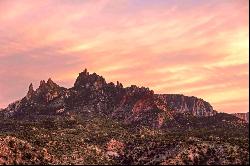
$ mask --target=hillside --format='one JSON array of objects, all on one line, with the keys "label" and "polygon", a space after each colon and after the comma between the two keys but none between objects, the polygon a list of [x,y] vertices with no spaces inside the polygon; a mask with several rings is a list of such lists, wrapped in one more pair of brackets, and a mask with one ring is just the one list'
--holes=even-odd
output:
[{"label": "hillside", "polygon": [[232,115],[224,113],[217,113],[209,103],[201,99],[177,94],[156,94],[148,88],[135,86],[125,87],[120,83],[107,83],[104,78],[95,73],[90,74],[85,70],[79,74],[72,88],[65,88],[58,85],[50,79],[46,82],[42,80],[39,87],[35,90],[31,84],[25,97],[11,104],[0,113],[1,118],[0,125],[0,164],[171,164],[203,164],[207,165],[236,164],[249,164],[249,126],[245,121]]}]

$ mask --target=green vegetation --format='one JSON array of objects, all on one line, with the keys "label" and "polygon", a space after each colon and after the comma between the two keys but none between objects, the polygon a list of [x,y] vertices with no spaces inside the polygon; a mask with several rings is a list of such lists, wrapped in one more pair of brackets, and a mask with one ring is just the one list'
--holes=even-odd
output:
[{"label": "green vegetation", "polygon": [[[19,120],[9,119],[0,122],[0,136],[1,140],[11,137],[12,142],[8,145],[13,154],[17,153],[15,149],[17,145],[14,141],[20,140],[25,141],[30,146],[19,147],[18,153],[22,153],[21,158],[15,157],[3,161],[7,164],[20,164],[24,163],[33,164],[128,164],[222,164],[249,164],[249,150],[248,126],[244,124],[233,125],[234,120],[227,119],[228,117],[222,116],[220,120],[210,117],[199,120],[193,118],[185,122],[176,120],[181,127],[176,127],[159,129],[155,129],[144,126],[136,127],[122,124],[105,116],[93,116],[89,117],[84,115],[78,114],[79,115],[59,116],[40,116],[33,118]],[[108,152],[108,144],[112,139],[125,145],[119,152]],[[42,151],[46,151],[47,155],[39,155]],[[191,125],[184,127],[186,123],[192,123]],[[226,118],[226,122],[222,120]]]}]

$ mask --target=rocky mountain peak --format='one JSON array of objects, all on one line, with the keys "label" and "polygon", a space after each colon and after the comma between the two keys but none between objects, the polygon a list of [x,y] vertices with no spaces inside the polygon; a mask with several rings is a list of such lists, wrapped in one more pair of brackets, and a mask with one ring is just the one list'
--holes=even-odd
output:
[{"label": "rocky mountain peak", "polygon": [[52,88],[56,88],[59,87],[55,82],[54,83],[50,77],[47,81],[47,83],[46,83],[48,87]]},{"label": "rocky mountain peak", "polygon": [[59,110],[66,107],[69,111],[73,109],[82,110],[86,108],[89,110],[110,116],[116,119],[120,119],[127,123],[144,123],[150,126],[162,126],[168,118],[172,117],[174,113],[179,113],[188,114],[199,117],[206,116],[212,116],[216,114],[211,105],[199,98],[173,94],[154,94],[154,91],[146,87],[139,87],[135,85],[131,85],[130,87],[125,87],[118,81],[115,83],[106,83],[105,79],[95,73],[90,74],[86,69],[79,74],[72,88],[68,89],[61,87],[55,83],[54,83],[50,77],[47,81],[41,80],[39,88],[34,91],[32,83],[29,87],[29,90],[25,100],[18,104],[14,104],[19,107],[11,107],[12,110],[18,108],[18,110],[41,110]]},{"label": "rocky mountain peak", "polygon": [[27,92],[26,98],[29,102],[42,103],[47,103],[55,99],[56,98],[60,97],[64,94],[65,88],[63,88],[58,85],[54,82],[53,82],[51,78],[49,78],[46,83],[44,80],[39,81],[41,82],[40,83],[39,87],[35,90],[34,91],[33,86],[34,85],[30,84],[28,94]]},{"label": "rocky mountain peak", "polygon": [[42,87],[44,87],[46,84],[47,83],[43,80],[41,80],[40,83],[39,88]]},{"label": "rocky mountain peak", "polygon": [[33,88],[33,84],[31,83],[29,86],[29,92],[34,92]]},{"label": "rocky mountain peak", "polygon": [[97,75],[96,73],[90,74],[89,75],[89,71],[88,73],[86,68],[83,72],[79,73],[79,75],[76,80],[74,84],[74,88],[78,89],[81,88],[86,88],[95,87],[93,88],[97,90],[99,89],[103,87],[103,86],[107,84],[105,80],[102,76]]},{"label": "rocky mountain peak", "polygon": [[55,82],[54,83],[50,77],[47,81],[46,83],[43,79],[42,81],[41,79],[40,84],[38,89],[36,90],[41,91],[48,91],[54,89],[59,88],[59,87]]},{"label": "rocky mountain peak", "polygon": [[88,73],[86,67],[82,73],[86,75],[89,75],[89,71]]},{"label": "rocky mountain peak", "polygon": [[33,88],[33,84],[32,83],[29,85],[29,89],[27,95],[26,94],[27,99],[31,98],[35,92]]},{"label": "rocky mountain peak", "polygon": [[79,72],[79,77],[84,77],[89,75],[89,73],[86,68],[80,73]]},{"label": "rocky mountain peak", "polygon": [[86,69],[78,77],[73,88],[68,89],[59,86],[49,78],[46,82],[42,80],[39,87],[35,91],[31,82],[27,95],[23,98],[12,103],[6,108],[0,111],[0,165],[28,164],[44,165],[62,165],[66,164],[79,165],[138,165],[236,165],[249,165],[249,125],[238,118],[249,119],[249,114],[236,114],[235,116],[223,113],[217,113],[208,102],[196,97],[179,94],[156,94],[148,88],[135,86],[125,87],[119,82],[115,83],[106,83],[105,79],[95,73],[89,74]]},{"label": "rocky mountain peak", "polygon": [[249,123],[249,112],[245,113],[233,113],[233,115],[243,120],[248,123]]},{"label": "rocky mountain peak", "polygon": [[47,81],[47,84],[53,84],[54,83],[50,77]]},{"label": "rocky mountain peak", "polygon": [[121,84],[118,80],[116,86],[116,87],[121,88],[123,88],[122,82]]}]

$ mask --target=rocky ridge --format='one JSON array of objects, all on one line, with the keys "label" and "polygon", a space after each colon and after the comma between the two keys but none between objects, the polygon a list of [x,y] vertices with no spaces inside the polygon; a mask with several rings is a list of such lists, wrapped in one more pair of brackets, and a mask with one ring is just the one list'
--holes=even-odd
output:
[{"label": "rocky ridge", "polygon": [[184,115],[201,117],[212,116],[217,113],[209,103],[201,99],[194,97],[190,97],[178,94],[155,94],[153,90],[145,87],[137,87],[135,84],[124,88],[120,81],[115,84],[111,82],[107,83],[103,77],[94,73],[90,75],[86,68],[84,71],[80,73],[75,82],[73,87],[68,89],[60,86],[55,83],[49,78],[46,83],[43,79],[40,83],[40,85],[35,91],[32,84],[29,86],[27,95],[22,99],[11,104],[4,110],[5,116],[12,117],[17,117],[30,116],[36,114],[67,114],[74,112],[73,110],[80,112],[86,112],[86,109],[89,114],[94,114],[96,113],[109,116],[115,119],[121,120],[126,124],[139,124],[148,125],[154,127],[160,127],[168,121],[168,119],[173,119],[176,113],[181,113]]},{"label": "rocky ridge", "polygon": [[234,113],[233,115],[243,120],[248,123],[249,123],[249,112],[245,113]]},{"label": "rocky ridge", "polygon": [[239,118],[229,114],[216,112],[209,103],[198,98],[175,94],[156,94],[150,89],[133,85],[125,88],[120,82],[114,83],[107,83],[104,78],[94,73],[90,74],[85,69],[78,77],[73,87],[67,89],[58,85],[51,80],[40,82],[40,86],[36,89],[30,84],[27,95],[21,99],[11,104],[0,113],[1,120],[0,125],[0,164],[42,164],[69,165],[73,164],[88,165],[158,165],[162,164],[167,165],[179,164],[190,165],[219,165],[230,164],[249,165],[249,125]]}]

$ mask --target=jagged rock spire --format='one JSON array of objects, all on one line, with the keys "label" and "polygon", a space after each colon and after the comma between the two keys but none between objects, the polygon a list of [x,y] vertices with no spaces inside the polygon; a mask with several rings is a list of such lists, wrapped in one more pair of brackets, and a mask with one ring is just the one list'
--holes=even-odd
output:
[{"label": "jagged rock spire", "polygon": [[29,86],[29,92],[34,92],[33,86],[32,82]]},{"label": "jagged rock spire", "polygon": [[89,72],[87,72],[87,68],[86,67],[82,73],[86,75],[89,75]]},{"label": "jagged rock spire", "polygon": [[122,82],[121,84],[118,80],[117,82],[117,85],[116,86],[120,88],[123,88]]},{"label": "jagged rock spire", "polygon": [[54,83],[50,77],[47,81],[47,84]]},{"label": "jagged rock spire", "polygon": [[43,79],[42,81],[41,79],[39,88],[44,86],[45,84],[46,86],[46,83]]},{"label": "jagged rock spire", "polygon": [[54,83],[50,77],[47,81],[47,85],[52,88],[58,87],[58,86],[55,82]]},{"label": "jagged rock spire", "polygon": [[30,99],[34,93],[35,92],[33,88],[33,84],[32,83],[29,85],[29,89],[28,92],[26,96],[27,99]]},{"label": "jagged rock spire", "polygon": [[97,75],[96,73],[90,74],[89,73],[86,68],[85,68],[83,72],[79,73],[79,75],[76,80],[74,84],[74,87],[80,88],[81,87],[89,87],[94,86],[98,88],[96,89],[98,89],[104,85],[105,83],[106,85],[106,83],[105,79],[101,76]]},{"label": "jagged rock spire", "polygon": [[58,87],[59,87],[55,82],[54,83],[50,77],[47,81],[46,83],[44,80],[42,80],[40,81],[40,85],[38,89],[40,90],[45,89],[49,89],[53,88],[51,89]]}]

